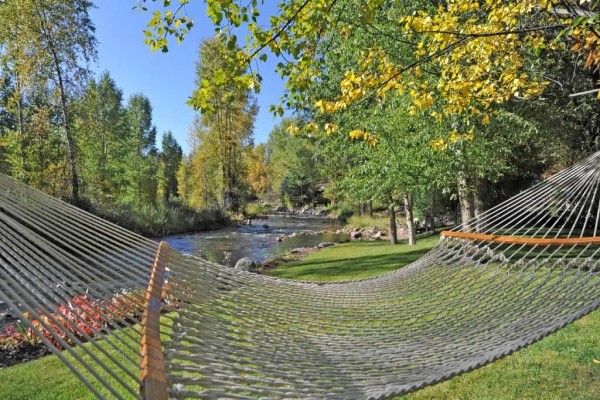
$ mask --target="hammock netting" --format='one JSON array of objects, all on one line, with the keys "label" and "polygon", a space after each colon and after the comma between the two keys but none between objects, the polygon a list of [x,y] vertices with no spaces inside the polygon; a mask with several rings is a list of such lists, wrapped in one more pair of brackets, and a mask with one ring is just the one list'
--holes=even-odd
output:
[{"label": "hammock netting", "polygon": [[600,217],[600,153],[595,154],[446,233],[428,254],[408,266],[376,278],[350,282],[321,284],[280,279],[238,270],[172,251],[168,246],[134,234],[4,176],[0,176],[0,301],[32,329],[99,398],[312,399],[380,399],[412,391],[479,367],[507,355],[542,338],[600,306],[600,251],[598,233]]}]

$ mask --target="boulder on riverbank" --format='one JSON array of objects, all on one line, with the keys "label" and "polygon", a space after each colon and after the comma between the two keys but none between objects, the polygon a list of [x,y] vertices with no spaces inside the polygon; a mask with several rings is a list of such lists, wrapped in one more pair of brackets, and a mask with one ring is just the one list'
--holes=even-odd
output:
[{"label": "boulder on riverbank", "polygon": [[276,209],[276,213],[288,215],[309,216],[315,216],[328,217],[330,216],[329,212],[325,209],[321,208],[316,208],[305,206],[305,207],[289,209],[283,206],[281,206]]},{"label": "boulder on riverbank", "polygon": [[333,246],[337,243],[331,242],[322,242],[318,244],[317,248],[321,249],[324,248]]},{"label": "boulder on riverbank", "polygon": [[304,247],[300,248],[295,248],[291,250],[290,251],[291,254],[302,254],[308,252],[308,249]]},{"label": "boulder on riverbank", "polygon": [[234,268],[236,269],[240,269],[246,271],[251,271],[256,267],[256,263],[251,259],[248,257],[244,257],[237,261]]},{"label": "boulder on riverbank", "polygon": [[353,230],[350,234],[351,239],[356,240],[357,240],[361,239],[363,235],[361,230]]},{"label": "boulder on riverbank", "polygon": [[381,229],[377,227],[368,228],[348,227],[344,227],[344,228],[336,230],[334,234],[349,234],[352,240],[368,240],[372,241],[377,240],[388,240],[389,236],[388,232],[384,229]]},{"label": "boulder on riverbank", "polygon": [[298,236],[316,235],[323,234],[326,232],[324,231],[310,232],[306,232],[302,231],[304,232],[294,232],[290,234],[282,234],[278,236],[277,241],[278,242],[282,242],[288,239],[294,238]]}]

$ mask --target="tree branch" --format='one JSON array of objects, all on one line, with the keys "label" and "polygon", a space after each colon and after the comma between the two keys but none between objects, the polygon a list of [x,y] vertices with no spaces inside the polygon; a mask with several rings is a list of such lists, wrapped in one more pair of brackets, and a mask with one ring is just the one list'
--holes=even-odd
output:
[{"label": "tree branch", "polygon": [[416,33],[427,34],[439,34],[437,33],[445,34],[449,34],[457,36],[474,38],[483,37],[504,36],[502,35],[525,33],[529,32],[546,30],[559,29],[563,29],[569,26],[565,24],[559,24],[557,25],[553,25],[543,26],[506,31],[502,31],[486,33],[466,33],[454,31],[434,30],[436,31],[415,31]]},{"label": "tree branch", "polygon": [[274,35],[266,42],[262,44],[248,57],[247,57],[245,62],[248,63],[258,54],[277,39],[294,21],[302,10],[309,4],[310,0],[305,0],[302,4],[286,22],[278,31],[275,35]]}]

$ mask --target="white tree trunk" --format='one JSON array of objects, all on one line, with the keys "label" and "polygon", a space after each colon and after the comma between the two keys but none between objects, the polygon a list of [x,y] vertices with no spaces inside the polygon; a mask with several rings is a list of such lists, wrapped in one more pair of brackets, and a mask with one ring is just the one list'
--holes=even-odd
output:
[{"label": "white tree trunk", "polygon": [[413,203],[413,199],[412,194],[408,193],[409,194],[404,195],[404,202],[406,214],[406,219],[408,230],[408,245],[412,245],[416,244],[416,227],[414,223]]}]

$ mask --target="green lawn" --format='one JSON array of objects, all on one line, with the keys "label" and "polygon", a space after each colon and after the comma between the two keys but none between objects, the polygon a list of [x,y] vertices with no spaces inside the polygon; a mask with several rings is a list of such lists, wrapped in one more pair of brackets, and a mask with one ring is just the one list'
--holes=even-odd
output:
[{"label": "green lawn", "polygon": [[420,258],[439,241],[437,236],[431,236],[418,240],[415,246],[410,247],[403,244],[392,246],[387,241],[357,242],[352,242],[340,244],[310,254],[301,260],[287,263],[268,272],[269,275],[290,279],[316,281],[335,281],[361,279],[371,277],[395,270]]},{"label": "green lawn", "polygon": [[[585,400],[600,399],[600,365],[593,360],[600,360],[600,309],[544,339],[510,356],[479,369],[409,395],[398,397],[394,400],[430,400],[434,399],[505,400],[513,399],[562,400],[570,399]],[[302,260],[283,265],[269,272],[270,275],[294,279],[321,281],[364,278],[387,272],[413,261],[421,256],[438,241],[436,237],[421,239],[414,248],[403,245],[392,246],[385,242],[359,242],[342,244],[310,254]]]},{"label": "green lawn", "polygon": [[[3,369],[0,369],[0,400],[52,400],[96,399],[85,386],[56,356],[52,355],[37,360]],[[123,358],[123,354],[133,355],[135,360],[139,360],[138,356],[130,350],[112,340],[112,343],[116,345],[116,349],[108,345],[104,340],[96,342],[101,346],[113,357],[124,363],[128,362]],[[99,371],[102,377],[117,387],[117,382],[105,371]],[[99,350],[94,352],[101,360],[111,366],[107,357],[99,354]],[[111,398],[111,394],[102,388],[98,388],[106,398]],[[90,374],[80,366],[76,369],[89,378]],[[133,379],[126,376],[120,376],[128,384],[133,384]],[[133,346],[138,346],[136,342],[128,338],[124,340]],[[71,356],[63,352],[71,362],[76,362]],[[90,356],[83,356],[84,360],[90,361]],[[134,369],[131,373],[138,374],[138,370]],[[81,349],[77,349],[78,354],[82,354]],[[90,344],[85,345],[89,348]]]},{"label": "green lawn", "polygon": [[[50,355],[37,360],[3,369],[0,368],[0,400],[62,400],[97,399],[87,387],[54,355]],[[139,344],[139,326],[134,326],[126,329],[96,343],[115,360],[128,367],[132,376],[128,376],[118,372],[118,377],[127,385],[136,388],[134,377],[139,377],[139,371],[140,357],[137,351]],[[111,359],[96,348],[93,352],[107,367],[106,371],[97,369],[98,374],[120,393],[124,393],[123,388],[113,376],[107,371],[121,371]],[[83,376],[95,382],[90,373],[85,369],[67,352],[62,352],[67,358]],[[162,317],[162,336],[165,341],[168,335],[174,314],[168,314]],[[116,397],[101,385],[94,385],[107,400]],[[96,365],[89,355],[84,353],[81,348],[75,348],[76,353],[81,356],[85,362]],[[90,349],[92,345],[88,343],[81,346]]]},{"label": "green lawn", "polygon": [[[600,399],[600,364],[593,362],[600,359],[600,309],[543,340],[512,355],[478,370],[406,396],[399,397],[395,400],[464,399],[482,400],[525,399],[590,399]],[[302,260],[289,263],[270,271],[270,275],[296,279],[325,281],[359,279],[381,274],[400,267],[419,258],[437,242],[437,237],[422,238],[414,248],[403,245],[392,246],[385,242],[356,242],[337,245],[311,254]],[[86,389],[54,355],[39,360],[0,370],[0,400],[93,399]],[[119,356],[119,351],[111,351],[112,355]]]}]

